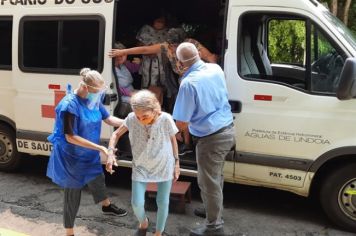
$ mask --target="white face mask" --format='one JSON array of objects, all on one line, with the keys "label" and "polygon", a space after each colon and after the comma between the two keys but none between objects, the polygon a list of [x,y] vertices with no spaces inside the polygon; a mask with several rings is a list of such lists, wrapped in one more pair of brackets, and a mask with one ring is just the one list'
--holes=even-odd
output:
[{"label": "white face mask", "polygon": [[100,92],[96,93],[87,92],[89,93],[86,95],[86,99],[87,99],[91,102],[92,102],[98,99],[99,96],[100,98]]},{"label": "white face mask", "polygon": [[102,103],[105,93],[104,91],[99,91],[101,92],[94,93],[88,92],[87,96],[86,94],[87,104],[86,104],[88,108],[88,109],[93,110],[98,110],[101,103]]},{"label": "white face mask", "polygon": [[188,59],[183,60],[179,60],[183,63],[184,63],[195,59],[199,57],[198,53],[196,56],[195,54],[195,56]]}]

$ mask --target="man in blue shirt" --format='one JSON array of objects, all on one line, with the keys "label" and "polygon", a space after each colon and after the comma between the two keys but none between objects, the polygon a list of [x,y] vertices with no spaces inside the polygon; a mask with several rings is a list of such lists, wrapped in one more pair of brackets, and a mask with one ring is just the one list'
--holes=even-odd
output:
[{"label": "man in blue shirt", "polygon": [[228,100],[228,97],[224,74],[219,65],[215,64],[206,63],[201,60],[197,48],[191,43],[186,42],[179,45],[176,52],[178,60],[188,69],[183,75],[173,113],[173,117],[177,122],[177,126],[181,131],[188,126],[190,132],[193,136],[193,140],[196,145],[196,154],[198,169],[198,183],[201,191],[201,195],[206,212],[206,219],[205,224],[197,228],[191,230],[190,236],[213,235],[224,235],[222,215],[223,205],[223,170],[225,158],[230,151],[234,150],[235,144],[235,140],[233,124],[233,118]]}]

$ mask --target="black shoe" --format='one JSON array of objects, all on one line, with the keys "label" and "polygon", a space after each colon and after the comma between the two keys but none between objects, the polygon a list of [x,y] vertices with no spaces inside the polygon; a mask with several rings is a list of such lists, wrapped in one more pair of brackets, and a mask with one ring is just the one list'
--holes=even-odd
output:
[{"label": "black shoe", "polygon": [[206,218],[206,213],[205,208],[201,207],[199,207],[194,210],[194,214],[199,217]]},{"label": "black shoe", "polygon": [[193,148],[192,145],[190,145],[182,144],[179,148],[179,154],[180,156],[188,154],[193,152]]},{"label": "black shoe", "polygon": [[126,216],[127,215],[127,211],[123,209],[119,208],[116,205],[112,204],[108,205],[110,206],[102,206],[102,210],[104,214],[110,215],[121,216],[119,217],[124,216]]},{"label": "black shoe", "polygon": [[221,226],[217,228],[209,226],[203,225],[191,230],[190,232],[190,236],[225,236],[223,227]]}]

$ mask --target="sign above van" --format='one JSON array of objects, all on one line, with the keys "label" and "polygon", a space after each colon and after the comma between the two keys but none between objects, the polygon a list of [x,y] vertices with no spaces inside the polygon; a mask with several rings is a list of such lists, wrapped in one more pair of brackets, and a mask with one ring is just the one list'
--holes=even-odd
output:
[{"label": "sign above van", "polygon": [[45,0],[0,0],[0,5],[54,5],[69,4],[73,4],[77,2],[85,4],[94,3],[98,4],[99,3],[110,3],[114,1],[115,0],[53,0],[49,1]]}]

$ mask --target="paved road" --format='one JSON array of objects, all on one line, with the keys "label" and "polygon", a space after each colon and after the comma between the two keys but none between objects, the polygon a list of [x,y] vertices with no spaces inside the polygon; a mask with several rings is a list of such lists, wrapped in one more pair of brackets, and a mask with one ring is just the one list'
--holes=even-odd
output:
[{"label": "paved road", "polygon": [[[328,221],[318,205],[307,199],[290,193],[276,190],[238,185],[225,184],[225,227],[230,235],[239,236],[324,236],[355,235],[336,228]],[[0,227],[35,236],[54,236],[65,235],[62,226],[62,191],[45,177],[46,166],[47,162],[46,158],[28,157],[20,171],[16,173],[0,173]],[[81,206],[77,220],[76,236],[113,235],[123,236],[132,235],[137,224],[130,206],[130,169],[120,168],[117,175],[106,177],[110,196],[115,203],[121,207],[128,209],[129,213],[125,218],[102,216],[99,206],[93,204],[91,196],[87,190],[83,192]],[[201,204],[195,178],[183,178],[183,180],[192,181],[193,185],[193,202],[187,205],[185,214],[170,213],[166,230],[169,235],[189,235],[189,228],[203,222],[200,218],[194,216],[193,209]],[[155,218],[155,212],[149,210],[148,214],[154,224]]]}]

